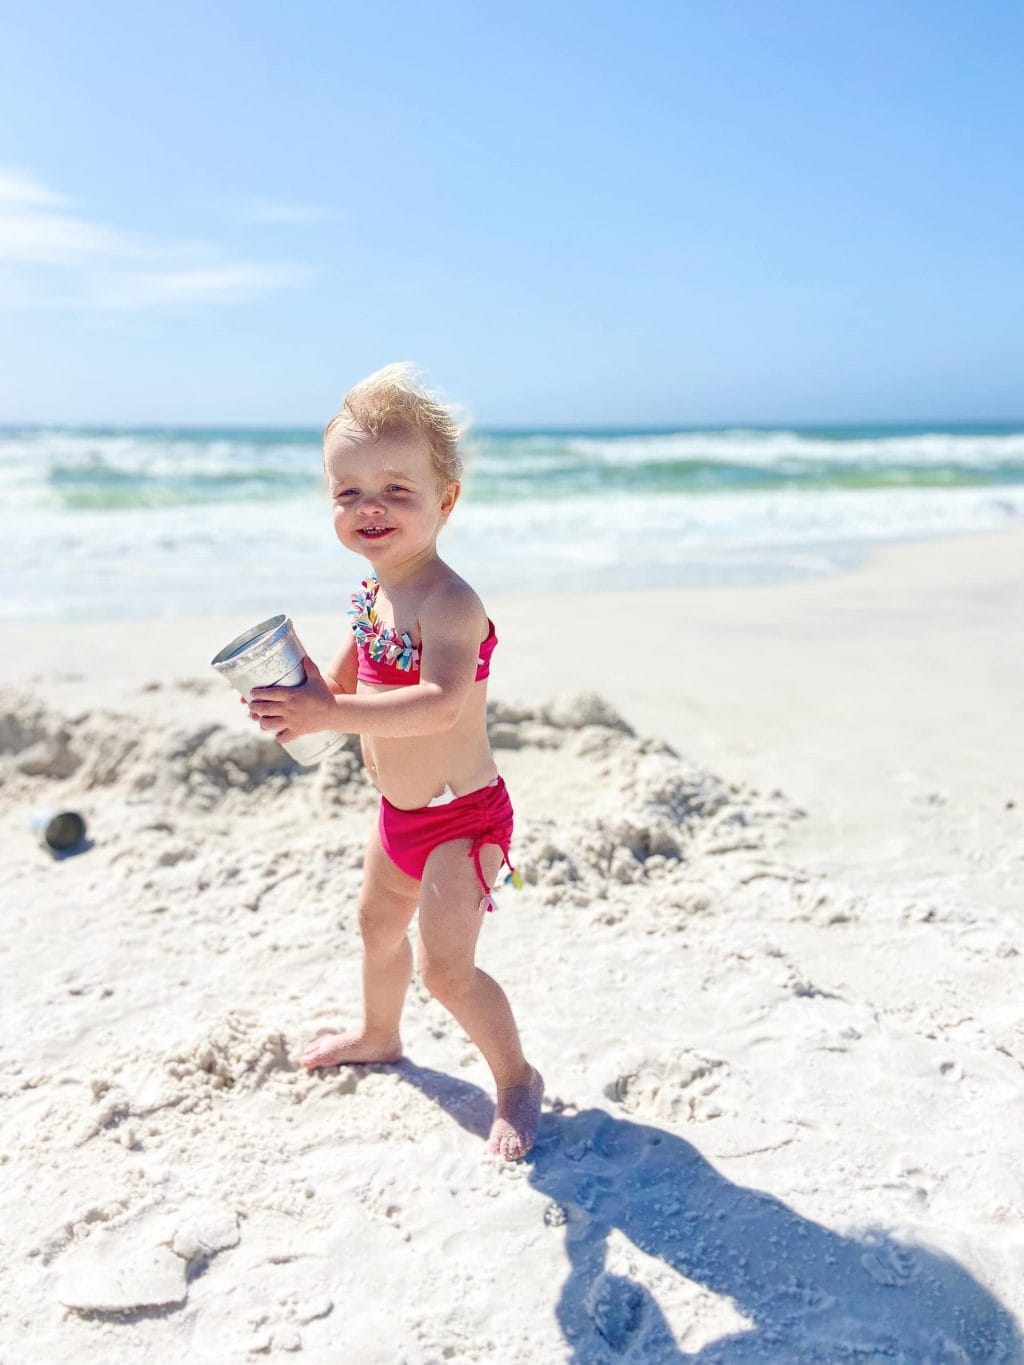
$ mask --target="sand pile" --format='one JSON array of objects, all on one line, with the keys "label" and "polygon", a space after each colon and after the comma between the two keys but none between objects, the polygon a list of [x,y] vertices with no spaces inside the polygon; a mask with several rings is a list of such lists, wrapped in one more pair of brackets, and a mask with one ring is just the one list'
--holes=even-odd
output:
[{"label": "sand pile", "polygon": [[[780,791],[763,793],[700,769],[659,741],[637,735],[596,695],[490,706],[492,741],[518,813],[513,855],[526,886],[501,889],[478,956],[507,989],[548,1090],[539,1141],[530,1162],[508,1167],[484,1156],[492,1100],[486,1067],[452,1018],[414,981],[403,1027],[407,1061],[307,1075],[293,1060],[314,1028],[358,1018],[359,944],[355,910],[363,845],[377,805],[352,741],[314,770],[301,769],[253,727],[195,719],[187,686],[162,690],[163,723],[100,708],[69,716],[14,693],[0,716],[0,829],[8,855],[5,947],[11,991],[3,1036],[5,1177],[0,1338],[10,1359],[224,1362],[296,1353],[322,1362],[774,1360],[978,1361],[1019,1359],[1020,1343],[1004,1305],[1016,1290],[1024,1192],[1010,1126],[985,1121],[1021,1104],[1022,1041],[1007,971],[1020,956],[1017,925],[938,887],[863,891],[792,863],[785,839],[802,814]],[[29,810],[68,805],[87,815],[91,847],[72,857],[51,860],[25,833]]]}]

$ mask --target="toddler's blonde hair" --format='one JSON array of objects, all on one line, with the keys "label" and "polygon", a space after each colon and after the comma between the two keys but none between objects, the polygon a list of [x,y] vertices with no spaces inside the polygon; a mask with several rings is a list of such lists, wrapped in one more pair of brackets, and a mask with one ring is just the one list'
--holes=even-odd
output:
[{"label": "toddler's blonde hair", "polygon": [[440,484],[461,481],[463,466],[457,443],[468,427],[465,422],[460,426],[451,409],[440,397],[419,384],[417,368],[409,362],[397,362],[379,369],[354,385],[345,396],[341,409],[324,428],[324,440],[338,423],[348,422],[376,438],[388,432],[413,430],[421,434],[427,442]]}]

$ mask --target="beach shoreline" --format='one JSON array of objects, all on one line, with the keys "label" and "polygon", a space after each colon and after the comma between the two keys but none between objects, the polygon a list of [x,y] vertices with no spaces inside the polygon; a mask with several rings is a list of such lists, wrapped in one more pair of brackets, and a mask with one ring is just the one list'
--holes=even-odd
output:
[{"label": "beach shoreline", "polygon": [[[899,542],[991,533],[1024,524],[1024,433],[1018,424],[937,424],[792,430],[750,427],[653,432],[633,430],[479,433],[465,442],[465,480],[458,513],[444,530],[443,552],[488,600],[514,582],[522,593],[616,591],[627,581],[638,590],[793,582],[855,567],[874,551]],[[337,584],[362,571],[355,558],[337,546],[322,478],[320,433],[262,429],[0,431],[0,497],[11,510],[4,544],[9,568],[0,613],[5,625],[172,619],[204,614],[214,593],[224,614],[257,621],[280,610],[331,613],[338,604]]]}]

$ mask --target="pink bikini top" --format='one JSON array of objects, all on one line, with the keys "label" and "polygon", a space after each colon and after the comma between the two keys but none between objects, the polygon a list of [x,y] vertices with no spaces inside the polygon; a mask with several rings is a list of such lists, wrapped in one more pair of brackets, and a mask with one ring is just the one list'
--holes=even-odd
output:
[{"label": "pink bikini top", "polygon": [[[365,682],[395,685],[414,685],[419,683],[421,647],[413,644],[411,637],[381,624],[377,617],[375,603],[380,581],[373,577],[363,580],[361,589],[352,594],[352,605],[349,614],[353,616],[353,630],[357,645],[358,679]],[[488,619],[488,634],[480,644],[475,679],[479,681],[489,677],[490,658],[498,641],[493,623]]]}]

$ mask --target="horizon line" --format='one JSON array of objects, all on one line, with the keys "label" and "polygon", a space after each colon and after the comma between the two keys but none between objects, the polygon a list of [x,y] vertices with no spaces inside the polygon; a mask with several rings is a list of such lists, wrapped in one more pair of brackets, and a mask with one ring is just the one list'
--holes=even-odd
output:
[{"label": "horizon line", "polygon": [[[1024,416],[1014,418],[907,418],[859,420],[742,421],[661,423],[648,425],[623,423],[471,424],[465,434],[470,438],[476,433],[492,435],[593,435],[611,434],[666,435],[681,433],[744,431],[788,431],[929,429],[939,433],[958,428],[1004,428],[1024,430]],[[254,423],[250,421],[235,423],[228,420],[175,422],[157,421],[130,422],[25,420],[9,422],[0,421],[0,432],[11,432],[43,430],[97,432],[267,432],[321,434],[322,425],[285,422]]]}]

